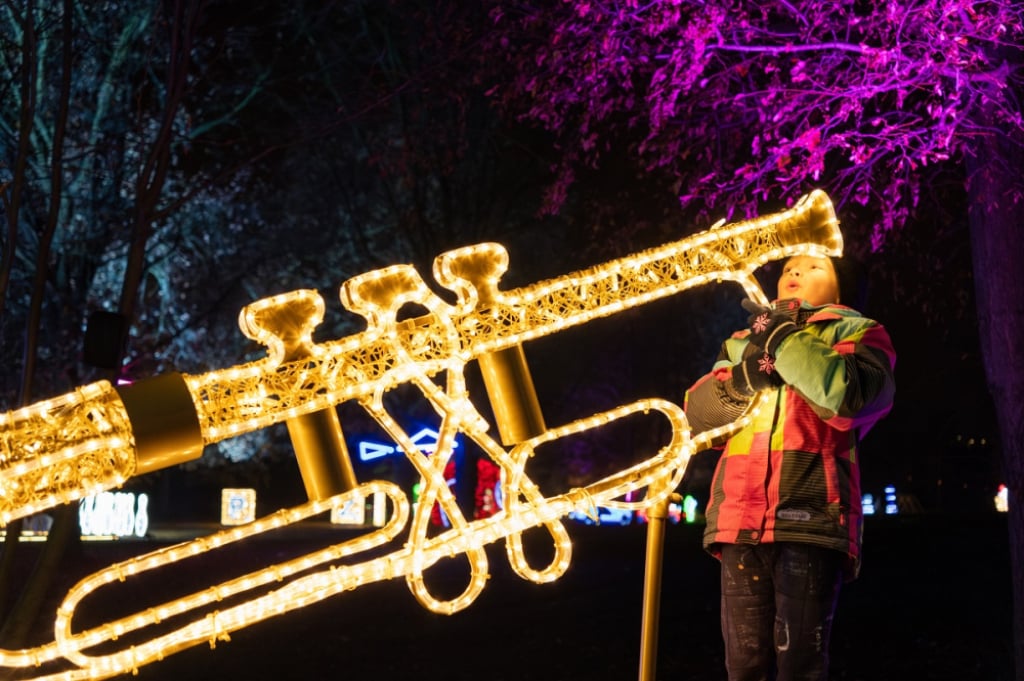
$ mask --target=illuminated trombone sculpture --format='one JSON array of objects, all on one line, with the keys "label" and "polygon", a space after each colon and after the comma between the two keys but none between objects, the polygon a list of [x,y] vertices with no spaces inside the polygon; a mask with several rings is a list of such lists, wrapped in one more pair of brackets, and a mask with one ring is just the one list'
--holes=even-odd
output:
[{"label": "illuminated trombone sculpture", "polygon": [[[545,427],[523,354],[522,343],[710,282],[734,281],[758,302],[768,302],[752,274],[759,265],[796,254],[840,255],[843,244],[831,201],[818,190],[802,198],[793,208],[776,214],[715,227],[682,240],[575,273],[506,292],[497,287],[509,259],[500,244],[482,244],[444,253],[434,260],[434,279],[455,293],[456,303],[449,304],[431,292],[414,268],[400,264],[354,277],[340,287],[342,305],[367,319],[367,330],[337,341],[315,344],[311,333],[323,319],[324,302],[316,291],[300,290],[255,302],[242,310],[239,321],[244,334],[268,347],[266,359],[199,375],[169,374],[119,388],[105,381],[0,416],[0,523],[122,485],[129,478],[197,458],[206,445],[282,422],[287,423],[309,501],[242,526],[133,558],[91,575],[71,589],[56,613],[54,642],[31,649],[0,652],[0,667],[51,669],[35,679],[101,679],[128,672],[190,646],[225,639],[233,631],[367,583],[403,577],[418,601],[432,611],[451,614],[470,605],[483,589],[489,570],[484,546],[503,538],[512,568],[525,579],[543,583],[559,578],[569,566],[572,545],[560,519],[573,510],[589,512],[599,505],[631,509],[649,508],[664,501],[680,482],[690,455],[715,439],[741,427],[761,403],[758,398],[734,424],[692,437],[680,406],[662,399],[642,400],[556,428]],[[84,631],[71,630],[78,603],[103,586],[329,511],[380,492],[393,510],[385,526],[345,542],[217,584],[190,595]],[[621,419],[652,414],[661,414],[671,425],[671,441],[648,460],[584,487],[545,498],[523,469],[538,446]],[[406,495],[394,483],[356,483],[334,406],[356,400],[393,438],[425,481],[413,518]],[[473,440],[501,469],[505,508],[489,518],[467,521],[442,475],[458,432]],[[435,453],[427,457],[384,406],[383,394],[404,383],[417,387],[441,417]],[[450,600],[435,597],[424,583],[424,571],[443,558],[465,555],[472,572],[464,592]],[[498,443],[469,399],[464,380],[465,364],[478,360],[501,439]],[[521,541],[523,531],[545,526],[556,547],[549,566],[537,569],[527,562]],[[355,563],[346,561],[394,539],[409,523],[407,543],[392,553]],[[449,518],[451,528],[428,538],[429,513],[436,503]],[[407,304],[420,305],[427,314],[399,322],[398,311]],[[621,501],[628,493],[647,490],[643,501]],[[111,652],[112,641],[132,641]],[[196,610],[227,606],[195,616]]]}]

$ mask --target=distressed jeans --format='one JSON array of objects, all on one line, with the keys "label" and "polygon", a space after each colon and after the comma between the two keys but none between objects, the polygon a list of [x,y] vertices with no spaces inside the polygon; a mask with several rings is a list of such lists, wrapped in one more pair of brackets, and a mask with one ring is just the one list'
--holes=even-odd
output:
[{"label": "distressed jeans", "polygon": [[799,543],[780,542],[754,545],[722,545],[721,566],[721,617],[729,681],[826,681],[828,674],[828,646],[834,612],[842,580],[842,555],[837,551]]}]

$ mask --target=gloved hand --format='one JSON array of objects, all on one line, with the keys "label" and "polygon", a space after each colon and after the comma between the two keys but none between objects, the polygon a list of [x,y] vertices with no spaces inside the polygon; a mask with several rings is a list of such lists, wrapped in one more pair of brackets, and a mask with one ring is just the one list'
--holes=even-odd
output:
[{"label": "gloved hand", "polygon": [[732,368],[731,387],[740,394],[748,395],[765,389],[777,387],[783,385],[784,381],[775,369],[773,358],[761,348],[753,347],[754,352],[750,354],[741,362]]},{"label": "gloved hand", "polygon": [[774,358],[777,349],[782,340],[792,333],[798,330],[796,323],[786,314],[767,306],[763,306],[749,299],[744,299],[740,304],[751,314],[747,321],[751,332],[748,338],[749,342],[764,349],[769,357]]}]

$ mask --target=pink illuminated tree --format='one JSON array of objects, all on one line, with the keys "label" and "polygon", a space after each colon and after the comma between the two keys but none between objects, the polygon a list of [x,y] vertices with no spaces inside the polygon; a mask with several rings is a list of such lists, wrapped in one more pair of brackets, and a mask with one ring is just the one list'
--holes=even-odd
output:
[{"label": "pink illuminated tree", "polygon": [[1024,248],[1019,230],[1024,221],[1022,78],[1024,4],[1009,1],[921,0],[870,2],[807,0],[766,0],[738,3],[727,0],[571,0],[540,2],[506,0],[492,10],[495,45],[508,70],[488,90],[505,112],[545,127],[561,150],[545,208],[557,212],[579,174],[604,163],[613,149],[621,159],[623,150],[641,172],[673,178],[682,207],[692,215],[754,214],[780,199],[791,201],[814,186],[827,188],[843,217],[849,249],[877,250],[919,215],[920,207],[945,202],[940,182],[953,182],[966,196],[981,347],[1000,431],[1003,467],[1010,493],[1010,540],[1014,579],[1017,679],[1024,679],[1024,363],[1018,340],[1024,336],[1024,288],[1019,277]]}]

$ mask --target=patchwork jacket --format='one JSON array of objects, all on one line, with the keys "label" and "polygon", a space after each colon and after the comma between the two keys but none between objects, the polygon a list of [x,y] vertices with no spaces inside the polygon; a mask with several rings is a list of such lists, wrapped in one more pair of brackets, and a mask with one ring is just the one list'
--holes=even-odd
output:
[{"label": "patchwork jacket", "polygon": [[[801,329],[785,338],[776,351],[775,369],[785,384],[770,391],[770,399],[749,425],[726,441],[714,475],[706,514],[705,549],[718,556],[720,544],[790,541],[807,543],[841,551],[848,557],[845,574],[851,580],[859,572],[862,522],[858,443],[872,426],[890,411],[893,402],[895,353],[889,335],[880,324],[843,305],[811,307],[804,303],[790,309]],[[712,371],[687,391],[685,410],[694,433],[732,422],[746,407],[752,396],[737,395],[730,387],[731,369],[755,348],[747,342],[747,329],[726,340]]]}]

